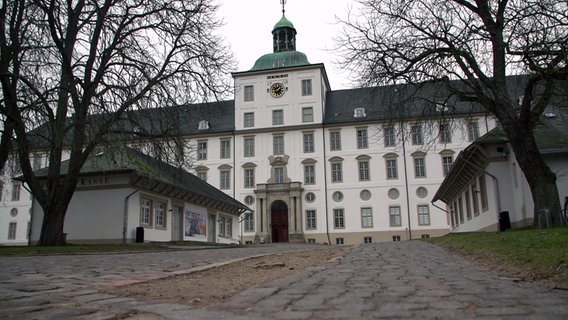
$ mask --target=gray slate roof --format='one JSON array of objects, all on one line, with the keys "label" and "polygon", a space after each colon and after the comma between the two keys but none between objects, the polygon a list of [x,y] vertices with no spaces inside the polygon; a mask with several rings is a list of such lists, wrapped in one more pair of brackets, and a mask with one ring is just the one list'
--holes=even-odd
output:
[{"label": "gray slate roof", "polygon": [[[459,153],[450,171],[441,184],[432,201],[440,200],[448,204],[458,195],[462,192],[471,181],[479,172],[479,168],[483,168],[488,161],[487,157],[480,147],[487,144],[500,143],[506,143],[508,140],[505,133],[501,127],[497,127],[481,137]],[[546,155],[568,154],[568,106],[550,106],[546,110],[534,130],[534,135],[541,154]]]},{"label": "gray slate roof", "polygon": [[[412,120],[428,117],[450,116],[456,114],[485,113],[483,109],[475,103],[460,101],[457,96],[451,95],[443,84],[439,82],[427,82],[418,84],[407,84],[329,91],[326,96],[325,112],[323,121],[324,125],[396,120],[403,118]],[[193,104],[182,106],[128,111],[114,127],[116,135],[111,138],[117,140],[122,139],[128,141],[139,136],[157,138],[161,137],[184,136],[212,133],[233,133],[235,129],[235,100],[229,100],[216,102]],[[508,78],[511,96],[518,97],[522,95],[523,83],[527,78],[523,76],[513,76]],[[47,128],[43,126],[35,130],[36,136],[29,142],[35,147],[46,147]],[[355,108],[365,108],[365,117],[355,118],[354,113]],[[90,121],[95,124],[109,115],[93,115]],[[199,130],[199,122],[203,120],[208,121],[209,129],[205,130]],[[458,86],[462,84],[458,81],[450,81],[451,85]],[[138,128],[133,128],[134,123],[138,124]],[[446,106],[442,111],[441,106]]]},{"label": "gray slate roof", "polygon": [[[167,190],[168,194],[176,198],[218,209],[230,213],[237,214],[252,210],[248,207],[194,175],[182,169],[175,167],[130,148],[125,148],[114,154],[102,153],[91,156],[82,168],[80,176],[122,174],[133,173],[136,177],[132,182],[136,187],[159,193]],[[36,178],[41,179],[47,175],[47,168],[36,171]],[[61,172],[68,172],[69,161],[63,161],[61,165]]]}]

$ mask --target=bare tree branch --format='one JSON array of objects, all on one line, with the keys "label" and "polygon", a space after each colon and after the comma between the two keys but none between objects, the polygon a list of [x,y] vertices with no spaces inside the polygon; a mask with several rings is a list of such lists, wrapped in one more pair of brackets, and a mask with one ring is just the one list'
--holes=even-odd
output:
[{"label": "bare tree branch", "polygon": [[[421,83],[445,78],[462,82],[446,81],[448,93],[457,96],[462,100],[475,102],[497,117],[507,135],[532,190],[536,210],[547,208],[554,212],[559,211],[558,197],[545,194],[551,190],[556,190],[555,177],[541,157],[533,133],[534,128],[555,94],[555,86],[558,81],[568,82],[568,2],[551,0],[423,0],[407,1],[385,0],[360,0],[361,8],[357,13],[351,12],[347,19],[339,21],[345,25],[344,33],[338,38],[338,46],[342,56],[341,66],[359,75],[359,84],[367,86],[401,83]],[[524,93],[522,97],[510,95],[510,85],[522,86]],[[525,75],[524,83],[512,83],[511,75]]]}]

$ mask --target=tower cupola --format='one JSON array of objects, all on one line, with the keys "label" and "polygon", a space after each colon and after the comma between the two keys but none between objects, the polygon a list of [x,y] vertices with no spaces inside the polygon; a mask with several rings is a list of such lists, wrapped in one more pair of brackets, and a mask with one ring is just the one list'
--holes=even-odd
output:
[{"label": "tower cupola", "polygon": [[296,51],[296,36],[297,32],[293,25],[285,16],[283,9],[283,14],[280,20],[274,27],[272,31],[273,39],[273,52]]},{"label": "tower cupola", "polygon": [[286,0],[280,0],[282,7],[282,17],[274,26],[272,31],[273,41],[273,53],[266,54],[257,59],[251,71],[287,67],[308,65],[310,64],[305,54],[296,50],[296,30],[291,21],[286,18],[285,13],[285,8]]}]

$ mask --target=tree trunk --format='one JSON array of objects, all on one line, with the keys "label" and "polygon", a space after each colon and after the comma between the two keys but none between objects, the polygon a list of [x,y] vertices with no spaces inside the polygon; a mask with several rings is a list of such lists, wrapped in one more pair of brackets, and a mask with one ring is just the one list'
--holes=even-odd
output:
[{"label": "tree trunk", "polygon": [[547,210],[548,216],[543,214],[540,220],[541,227],[550,226],[559,226],[561,222],[560,212],[561,208],[558,189],[556,183],[556,175],[551,171],[546,163],[541,156],[533,134],[527,134],[525,130],[517,130],[509,130],[509,140],[519,166],[523,172],[531,190],[534,205],[533,226],[538,228],[539,224],[539,214]]},{"label": "tree trunk", "polygon": [[58,205],[53,208],[46,210],[44,208],[44,215],[43,219],[41,232],[38,244],[38,246],[58,246],[65,245],[66,242],[63,230],[65,217],[67,206]]},{"label": "tree trunk", "polygon": [[556,176],[546,167],[544,172],[535,174],[533,178],[536,182],[535,186],[531,186],[531,190],[535,207],[533,227],[560,226],[561,222],[561,208],[558,190],[556,183]]}]

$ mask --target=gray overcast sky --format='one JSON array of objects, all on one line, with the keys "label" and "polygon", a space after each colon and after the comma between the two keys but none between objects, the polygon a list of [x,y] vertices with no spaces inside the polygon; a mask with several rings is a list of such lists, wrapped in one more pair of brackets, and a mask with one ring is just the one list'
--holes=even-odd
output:
[{"label": "gray overcast sky", "polygon": [[[336,90],[351,87],[348,80],[349,73],[338,69],[334,63],[338,58],[337,54],[332,51],[335,47],[334,37],[340,32],[341,28],[336,22],[336,16],[345,18],[349,7],[357,3],[352,0],[288,0],[285,7],[285,16],[293,23],[297,33],[297,50],[306,54],[310,63],[324,63],[330,81],[331,89]],[[226,38],[238,62],[238,71],[246,71],[253,67],[255,61],[264,54],[272,52],[272,29],[282,16],[282,7],[279,0],[216,0],[220,7],[218,13],[220,18],[224,19],[225,25],[221,31]]]}]

